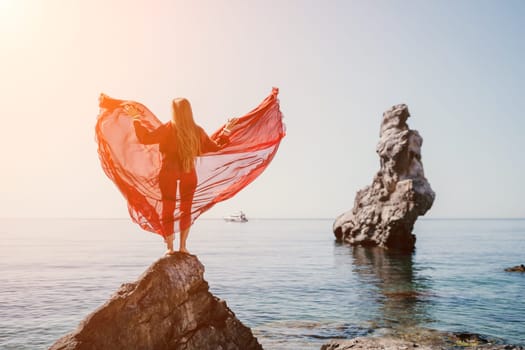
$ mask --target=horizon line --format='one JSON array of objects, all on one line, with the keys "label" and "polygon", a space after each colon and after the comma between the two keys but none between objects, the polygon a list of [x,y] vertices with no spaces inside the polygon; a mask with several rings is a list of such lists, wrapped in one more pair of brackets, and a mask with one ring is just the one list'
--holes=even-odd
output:
[{"label": "horizon line", "polygon": [[[22,219],[47,219],[54,220],[52,219],[75,220],[129,220],[129,217],[79,217],[73,216],[69,217],[51,216],[42,217],[34,216],[19,217],[13,216],[15,217],[0,217],[0,220]],[[421,217],[416,220],[525,220],[525,217],[435,217]],[[337,217],[251,217],[250,220],[336,220]],[[211,217],[209,218],[200,218],[197,220],[224,220],[224,217]]]}]

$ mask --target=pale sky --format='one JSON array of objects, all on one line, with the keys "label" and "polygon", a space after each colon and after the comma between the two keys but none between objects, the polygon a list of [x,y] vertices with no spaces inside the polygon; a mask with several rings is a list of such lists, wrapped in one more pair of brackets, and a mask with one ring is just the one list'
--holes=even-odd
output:
[{"label": "pale sky", "polygon": [[0,116],[1,120],[0,155],[0,217],[128,217],[124,199],[101,169],[94,139],[98,93],[143,102],[163,121],[169,120],[171,98],[183,96],[191,100],[197,122],[211,133],[229,117],[242,115],[258,105],[274,86],[280,87],[280,101],[288,131],[273,162],[258,179],[233,198],[214,207],[204,216],[217,218],[242,208],[249,217],[333,218],[352,207],[356,191],[370,183],[380,164],[375,152],[382,113],[393,104],[407,103],[411,112],[410,127],[419,131],[423,138],[422,156],[425,173],[437,196],[427,218],[489,217],[525,217],[524,111],[525,53],[525,1],[374,1],[281,1],[55,0],[0,0]]}]

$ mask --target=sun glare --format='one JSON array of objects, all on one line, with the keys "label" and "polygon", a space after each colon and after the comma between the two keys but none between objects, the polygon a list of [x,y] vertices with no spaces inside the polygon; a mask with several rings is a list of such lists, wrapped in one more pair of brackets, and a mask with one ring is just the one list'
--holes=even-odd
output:
[{"label": "sun glare", "polygon": [[7,19],[9,19],[11,12],[13,12],[16,7],[16,0],[0,0],[0,15],[2,19],[2,22]]},{"label": "sun glare", "polygon": [[28,12],[26,8],[26,3],[22,1],[12,0],[0,0],[0,35],[6,39],[11,36],[18,34],[23,28],[25,24],[25,17]]}]

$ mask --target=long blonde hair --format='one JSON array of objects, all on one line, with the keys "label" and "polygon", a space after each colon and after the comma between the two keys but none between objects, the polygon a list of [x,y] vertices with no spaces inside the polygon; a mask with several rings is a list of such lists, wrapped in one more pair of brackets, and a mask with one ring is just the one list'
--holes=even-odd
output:
[{"label": "long blonde hair", "polygon": [[176,130],[177,154],[179,159],[181,160],[182,170],[189,173],[194,167],[195,158],[201,154],[201,137],[199,128],[194,121],[190,102],[184,98],[177,98],[172,101],[172,107],[173,111],[172,118],[172,125],[174,124]]}]

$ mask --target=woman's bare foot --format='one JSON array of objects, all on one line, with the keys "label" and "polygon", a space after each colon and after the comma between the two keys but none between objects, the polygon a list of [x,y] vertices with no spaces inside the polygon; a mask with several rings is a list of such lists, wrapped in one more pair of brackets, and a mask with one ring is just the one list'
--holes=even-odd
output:
[{"label": "woman's bare foot", "polygon": [[168,249],[165,253],[164,255],[171,255],[175,254],[175,251],[172,249]]},{"label": "woman's bare foot", "polygon": [[185,248],[181,248],[180,247],[179,252],[186,254],[190,254],[190,252]]}]

